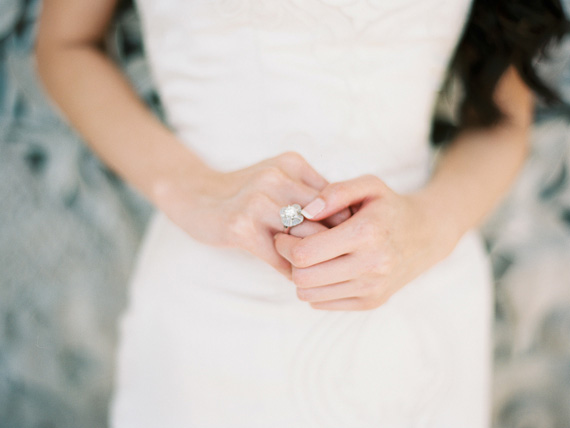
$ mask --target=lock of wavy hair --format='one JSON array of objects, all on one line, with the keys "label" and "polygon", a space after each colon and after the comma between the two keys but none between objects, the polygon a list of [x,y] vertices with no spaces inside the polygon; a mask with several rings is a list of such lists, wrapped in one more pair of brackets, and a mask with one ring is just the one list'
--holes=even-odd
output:
[{"label": "lock of wavy hair", "polygon": [[449,72],[445,87],[454,78],[461,82],[462,96],[459,102],[456,124],[445,124],[436,120],[432,135],[434,144],[440,144],[461,129],[491,126],[501,121],[505,116],[493,100],[493,93],[499,79],[505,70],[511,65],[515,67],[524,81],[542,101],[549,105],[562,103],[559,95],[538,78],[536,67],[538,61],[548,56],[548,50],[561,40],[570,30],[570,23],[566,17],[560,0],[474,0],[471,11],[449,67]]}]

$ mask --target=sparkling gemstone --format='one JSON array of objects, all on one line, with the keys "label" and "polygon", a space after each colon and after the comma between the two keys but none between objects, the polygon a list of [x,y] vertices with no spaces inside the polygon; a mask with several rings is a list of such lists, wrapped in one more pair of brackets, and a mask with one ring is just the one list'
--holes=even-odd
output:
[{"label": "sparkling gemstone", "polygon": [[299,224],[305,219],[301,213],[301,208],[299,204],[292,204],[294,205],[289,205],[285,207],[281,208],[280,213],[283,225],[286,227],[291,227]]}]

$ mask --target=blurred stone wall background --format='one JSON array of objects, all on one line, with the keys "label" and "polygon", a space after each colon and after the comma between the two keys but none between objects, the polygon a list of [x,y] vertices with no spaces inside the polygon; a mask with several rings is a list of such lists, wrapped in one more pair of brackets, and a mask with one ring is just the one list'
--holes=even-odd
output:
[{"label": "blurred stone wall background", "polygon": [[[40,2],[36,0],[0,0],[0,428],[98,428],[106,426],[108,403],[113,380],[113,360],[117,337],[117,319],[125,304],[127,280],[151,207],[96,159],[46,99],[35,75],[32,51]],[[570,424],[570,138],[569,109],[538,107],[531,154],[516,184],[483,228],[496,274],[494,428],[568,428]],[[108,39],[108,47],[150,107],[161,117],[160,103],[153,89],[141,47],[141,34],[135,9],[126,2],[119,9]],[[570,102],[570,40],[566,40],[541,71],[548,81]]]}]

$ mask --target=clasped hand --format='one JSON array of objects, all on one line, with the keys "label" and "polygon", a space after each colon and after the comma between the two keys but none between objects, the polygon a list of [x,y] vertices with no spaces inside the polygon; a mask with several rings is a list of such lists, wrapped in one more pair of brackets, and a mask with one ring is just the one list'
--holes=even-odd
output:
[{"label": "clasped hand", "polygon": [[305,233],[307,220],[291,229],[291,234],[277,233],[274,238],[275,247],[280,255],[291,263],[291,279],[296,286],[298,298],[309,303],[313,308],[329,310],[367,310],[379,307],[401,288],[448,254],[454,246],[449,240],[439,239],[438,231],[441,227],[429,213],[425,199],[416,194],[404,195],[394,192],[380,179],[373,175],[364,175],[351,180],[329,184],[323,189],[315,200],[304,208],[311,223],[320,221],[348,207],[352,209],[353,215],[334,227],[321,226],[319,231],[309,234]]},{"label": "clasped hand", "polygon": [[[309,302],[313,308],[333,310],[362,310],[377,308],[402,287],[450,252],[456,241],[454,234],[447,231],[447,224],[434,217],[429,195],[422,191],[404,195],[394,192],[379,178],[370,174],[342,182],[330,183],[314,170],[302,156],[294,152],[288,152],[230,173],[216,171],[206,166],[197,174],[187,169],[157,192],[157,204],[171,220],[197,240],[213,246],[233,247],[245,250],[266,262],[296,284],[299,299]],[[292,203],[300,203],[311,218],[292,228],[290,234],[284,234],[278,209]]]}]

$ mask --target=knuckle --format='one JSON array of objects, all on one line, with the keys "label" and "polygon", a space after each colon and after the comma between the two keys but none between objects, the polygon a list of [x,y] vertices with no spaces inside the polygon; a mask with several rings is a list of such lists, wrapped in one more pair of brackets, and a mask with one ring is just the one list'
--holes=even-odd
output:
[{"label": "knuckle", "polygon": [[280,160],[288,164],[300,163],[304,163],[306,162],[303,156],[297,152],[293,151],[287,151],[283,153],[279,156]]},{"label": "knuckle", "polygon": [[366,173],[368,174],[364,174],[362,178],[367,181],[372,182],[378,182],[381,180],[377,176],[371,173]]},{"label": "knuckle", "polygon": [[335,197],[344,200],[349,196],[350,190],[349,186],[344,182],[335,182],[330,185],[327,190],[331,196],[331,197]]},{"label": "knuckle", "polygon": [[279,168],[275,166],[266,166],[257,173],[256,181],[260,184],[264,186],[274,186],[279,184],[283,182],[286,176],[284,172]]},{"label": "knuckle", "polygon": [[310,290],[297,287],[299,288],[296,289],[296,293],[299,300],[303,301],[307,301],[307,302],[311,301],[312,294]]},{"label": "knuckle", "polygon": [[380,194],[384,193],[388,188],[388,187],[384,181],[377,176],[369,173],[365,175],[366,179],[372,184],[373,184]]},{"label": "knuckle", "polygon": [[311,302],[310,305],[313,309],[321,309],[321,307],[319,303],[320,302]]},{"label": "knuckle", "polygon": [[374,281],[366,280],[368,281],[363,281],[363,282],[360,287],[360,290],[361,296],[365,296],[368,297],[374,295],[376,291]]},{"label": "knuckle", "polygon": [[363,299],[360,304],[360,309],[363,310],[372,310],[378,307],[379,306],[379,302],[378,304],[377,299]]},{"label": "knuckle", "polygon": [[357,295],[360,296],[367,296],[372,294],[373,293],[373,289],[371,283],[372,282],[362,280],[358,282],[357,289]]},{"label": "knuckle", "polygon": [[239,242],[243,242],[243,238],[250,235],[253,229],[253,223],[251,217],[247,213],[238,211],[230,215],[227,220],[228,238],[229,242],[234,244]]},{"label": "knuckle", "polygon": [[386,186],[383,180],[376,175],[371,173],[367,173],[359,177],[360,183],[370,189],[375,194],[378,196],[383,194],[384,190]]},{"label": "knuckle", "polygon": [[308,267],[308,262],[307,264],[308,259],[306,249],[301,245],[297,244],[292,247],[290,255],[291,260],[290,260],[293,265],[297,267]]},{"label": "knuckle", "polygon": [[373,267],[374,267],[373,272],[377,274],[382,276],[386,276],[391,273],[393,268],[394,262],[393,258],[389,254],[385,254],[375,263]]},{"label": "knuckle", "polygon": [[385,294],[387,293],[384,293],[379,296],[373,301],[373,309],[377,308],[383,305],[388,301],[389,298],[390,297]]},{"label": "knuckle", "polygon": [[382,295],[383,295],[384,291],[384,281],[377,279],[370,279],[365,286],[365,291],[364,295],[368,298],[373,298],[371,299],[377,298]]},{"label": "knuckle", "polygon": [[257,217],[259,213],[265,211],[269,202],[268,196],[263,193],[259,192],[254,192],[247,195],[245,202],[246,205],[242,212],[251,217]]},{"label": "knuckle", "polygon": [[376,223],[369,221],[362,221],[355,224],[354,229],[355,227],[354,233],[358,240],[363,244],[371,244],[376,243],[380,233],[379,231],[379,227]]},{"label": "knuckle", "polygon": [[380,257],[371,257],[369,261],[364,266],[364,272],[368,274],[371,278],[375,279],[368,284],[368,288],[374,288],[379,287],[379,281],[378,277],[384,277],[390,273],[389,265]]},{"label": "knuckle", "polygon": [[292,270],[292,281],[297,287],[304,288],[308,286],[307,276],[304,274],[303,270],[294,268]]}]

